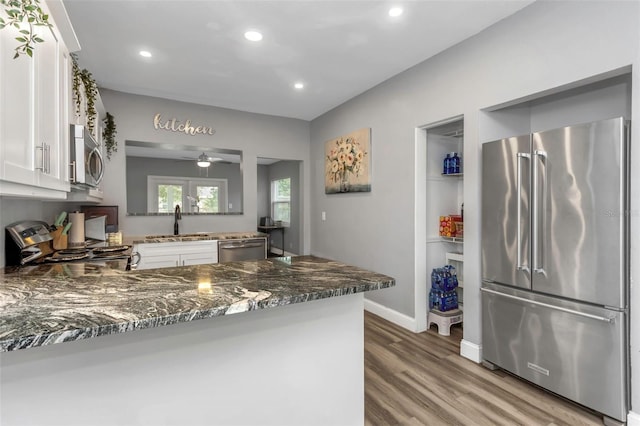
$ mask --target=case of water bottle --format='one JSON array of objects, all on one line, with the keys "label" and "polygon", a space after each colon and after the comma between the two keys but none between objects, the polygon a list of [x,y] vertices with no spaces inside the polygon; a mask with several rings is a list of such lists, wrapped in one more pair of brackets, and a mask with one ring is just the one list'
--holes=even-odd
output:
[{"label": "case of water bottle", "polygon": [[439,268],[432,269],[431,280],[431,289],[429,295],[429,309],[436,309],[443,312],[458,308],[458,297],[455,289],[458,287],[457,275],[454,266],[450,265]]},{"label": "case of water bottle", "polygon": [[460,157],[457,152],[450,152],[452,153],[447,153],[445,158],[443,161],[443,169],[442,174],[458,174],[462,173],[462,162]]}]

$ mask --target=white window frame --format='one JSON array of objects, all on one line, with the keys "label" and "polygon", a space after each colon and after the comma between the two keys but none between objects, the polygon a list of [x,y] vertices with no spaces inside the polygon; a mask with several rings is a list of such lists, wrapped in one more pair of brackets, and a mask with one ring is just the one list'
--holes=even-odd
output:
[{"label": "white window frame", "polygon": [[[289,205],[289,217],[291,218],[292,213],[291,204],[291,193],[287,199],[276,199],[275,194],[276,182],[279,181],[288,179],[290,184],[291,189],[291,181],[292,181],[291,177],[282,177],[284,178],[271,179],[271,200],[270,198],[271,205],[271,216],[274,221],[278,219],[275,218],[275,207],[274,209],[276,203],[280,203],[287,202]],[[282,226],[286,227],[290,227],[290,221],[282,221]]]},{"label": "white window frame", "polygon": [[158,198],[158,185],[177,185],[182,186],[182,212],[191,213],[196,213],[197,211],[186,196],[196,197],[196,190],[197,186],[216,186],[220,187],[218,196],[219,208],[219,213],[224,213],[228,212],[228,179],[212,178],[198,178],[150,175],[147,178],[147,212],[158,213],[158,208],[157,204]]}]

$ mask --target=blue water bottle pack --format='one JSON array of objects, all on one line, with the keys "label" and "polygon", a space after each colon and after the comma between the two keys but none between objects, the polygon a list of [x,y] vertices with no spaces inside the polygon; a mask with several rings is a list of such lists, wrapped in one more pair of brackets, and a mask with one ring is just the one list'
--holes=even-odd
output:
[{"label": "blue water bottle pack", "polygon": [[442,311],[447,311],[458,308],[458,300],[456,290],[458,286],[457,276],[454,265],[446,265],[441,268],[433,268],[431,276],[431,289],[429,293],[429,309],[436,309]]}]

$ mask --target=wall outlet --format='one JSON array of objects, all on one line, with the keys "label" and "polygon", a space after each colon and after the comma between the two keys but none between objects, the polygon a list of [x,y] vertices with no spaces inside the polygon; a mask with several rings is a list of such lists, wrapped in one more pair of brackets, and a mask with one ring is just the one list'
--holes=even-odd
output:
[{"label": "wall outlet", "polygon": [[230,211],[233,207],[232,206],[232,203],[229,203],[229,207],[228,207]]},{"label": "wall outlet", "polygon": [[326,221],[326,213],[324,210],[321,214],[321,217],[322,221]]}]

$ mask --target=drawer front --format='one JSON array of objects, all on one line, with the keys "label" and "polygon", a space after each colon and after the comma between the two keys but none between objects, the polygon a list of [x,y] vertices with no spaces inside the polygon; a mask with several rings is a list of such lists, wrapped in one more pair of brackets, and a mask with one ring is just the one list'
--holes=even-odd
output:
[{"label": "drawer front", "polygon": [[482,288],[482,316],[483,358],[500,367],[549,390],[600,412],[610,417],[622,420],[626,417],[628,396],[627,391],[626,325],[624,313],[555,299],[510,289],[508,293],[500,293],[498,286],[493,288]]}]

